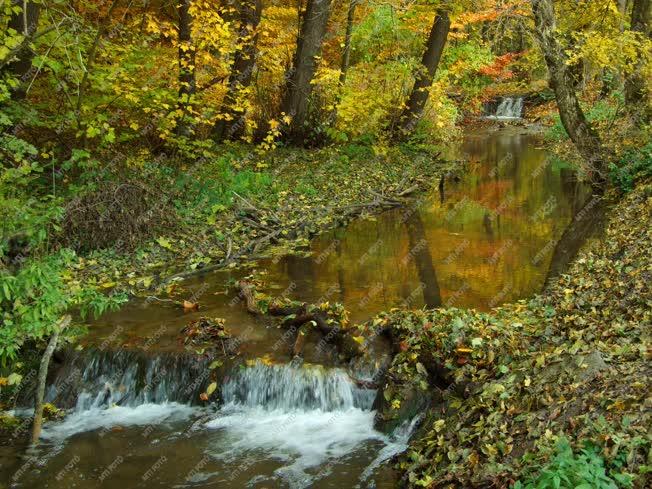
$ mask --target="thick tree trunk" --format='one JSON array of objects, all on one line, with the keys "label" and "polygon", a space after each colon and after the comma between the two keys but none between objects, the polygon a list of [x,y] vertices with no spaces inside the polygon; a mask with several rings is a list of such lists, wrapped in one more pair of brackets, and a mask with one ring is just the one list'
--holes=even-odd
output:
[{"label": "thick tree trunk", "polygon": [[531,0],[535,23],[535,33],[547,65],[549,74],[549,83],[555,94],[560,116],[563,126],[584,160],[588,165],[591,178],[594,187],[603,188],[606,175],[606,162],[599,136],[587,120],[581,108],[576,94],[574,90],[574,78],[568,66],[566,54],[555,36],[557,36],[555,14],[552,0]]},{"label": "thick tree trunk", "polygon": [[287,138],[297,143],[301,141],[306,129],[305,125],[308,115],[309,101],[312,89],[312,82],[317,66],[317,57],[320,53],[330,13],[331,0],[308,0],[299,35],[292,70],[288,73],[285,94],[281,106],[281,111],[292,118]]},{"label": "thick tree trunk", "polygon": [[[640,60],[636,67],[636,71],[625,79],[625,92],[626,102],[633,111],[644,118],[649,119],[652,111],[649,94],[647,88],[647,82],[642,73],[644,60]],[[631,20],[631,30],[641,33],[644,38],[650,37],[651,4],[651,0],[634,0],[632,9]]]},{"label": "thick tree trunk", "polygon": [[228,90],[223,103],[224,118],[217,121],[213,129],[213,139],[218,142],[227,139],[236,139],[241,137],[244,131],[245,111],[237,106],[238,98],[242,90],[250,85],[256,61],[257,28],[261,18],[262,0],[244,0],[239,2],[237,8],[239,20],[239,43],[235,53],[229,81]]},{"label": "thick tree trunk", "polygon": [[429,95],[429,89],[432,85],[437,68],[442,55],[450,28],[450,20],[448,12],[441,10],[437,12],[427,43],[425,52],[422,59],[422,66],[416,76],[415,83],[406,107],[400,117],[398,130],[399,136],[403,136],[407,135],[413,131],[421,117]]},{"label": "thick tree trunk", "polygon": [[[32,2],[20,0],[14,0],[12,3],[22,8],[21,12],[13,15],[9,22],[8,27],[13,29],[20,33],[27,39],[32,38],[37,31],[40,14],[40,4]],[[19,98],[23,98],[25,94],[23,87],[23,83],[30,77],[33,59],[35,54],[26,42],[21,49],[16,53],[16,59],[6,66],[6,70],[19,80],[19,84],[17,88],[14,92],[14,97]]]},{"label": "thick tree trunk", "polygon": [[32,444],[36,445],[39,439],[42,427],[43,411],[43,405],[48,369],[51,357],[56,347],[60,333],[64,329],[71,323],[71,316],[65,316],[54,329],[54,331],[42,356],[39,368],[35,397],[35,404],[32,428]]},{"label": "thick tree trunk", "polygon": [[192,26],[193,20],[190,10],[191,0],[181,0],[177,8],[179,21],[178,30],[178,38],[179,50],[178,54],[179,68],[179,100],[178,105],[181,112],[181,116],[177,122],[176,130],[178,135],[188,136],[191,132],[191,126],[189,120],[189,113],[191,110],[191,99],[196,91],[195,66],[195,49],[192,43]]}]

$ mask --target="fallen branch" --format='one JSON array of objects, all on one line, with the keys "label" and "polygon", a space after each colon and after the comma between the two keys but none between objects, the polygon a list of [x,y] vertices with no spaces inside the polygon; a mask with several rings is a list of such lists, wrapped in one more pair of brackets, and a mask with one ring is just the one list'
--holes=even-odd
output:
[{"label": "fallen branch", "polygon": [[54,328],[53,333],[44,352],[40,363],[37,381],[37,388],[35,396],[35,404],[32,428],[32,444],[37,446],[41,432],[43,417],[43,405],[48,369],[51,357],[57,345],[60,333],[71,323],[71,316],[65,315]]}]

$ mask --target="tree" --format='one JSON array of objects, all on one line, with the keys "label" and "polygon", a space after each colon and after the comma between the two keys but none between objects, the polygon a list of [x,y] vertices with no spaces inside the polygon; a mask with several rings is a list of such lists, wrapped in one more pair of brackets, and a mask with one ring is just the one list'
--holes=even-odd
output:
[{"label": "tree", "polygon": [[287,75],[287,80],[284,97],[281,106],[281,111],[291,118],[290,126],[287,135],[289,139],[299,143],[305,133],[305,126],[308,114],[310,96],[312,91],[312,82],[317,66],[317,58],[321,50],[327,24],[330,14],[331,0],[308,0],[307,6],[303,16],[292,67]]},{"label": "tree", "polygon": [[71,317],[66,314],[55,327],[47,346],[41,358],[37,380],[35,399],[34,415],[32,425],[32,444],[36,445],[39,439],[42,427],[43,411],[44,404],[43,403],[46,385],[47,376],[50,360],[56,348],[60,333],[71,323]]},{"label": "tree", "polygon": [[421,117],[429,95],[429,89],[432,85],[436,71],[442,55],[447,39],[450,28],[450,19],[447,11],[443,10],[438,10],[435,17],[422,60],[422,66],[416,76],[414,86],[407,104],[399,119],[398,136],[405,136],[413,131]]},{"label": "tree", "polygon": [[[21,8],[20,12],[12,14],[8,27],[23,35],[23,40],[15,54],[15,59],[7,65],[6,69],[21,82],[25,81],[31,71],[33,58],[35,54],[29,45],[37,31],[41,9],[38,3],[20,0],[15,0],[11,3]],[[26,95],[22,89],[22,83],[19,83],[18,87],[14,92],[14,96],[18,98],[22,98]]]},{"label": "tree", "polygon": [[353,23],[355,15],[355,11],[358,0],[350,0],[350,1],[347,13],[347,19],[345,36],[343,53],[342,54],[341,66],[339,80],[340,87],[344,85],[346,81],[346,77],[350,62],[351,39],[352,37]]},{"label": "tree", "polygon": [[195,64],[195,49],[192,43],[192,28],[193,18],[191,12],[191,0],[181,0],[177,7],[178,19],[178,49],[179,81],[178,108],[180,115],[176,128],[178,135],[188,136],[191,132],[191,128],[188,120],[191,109],[191,100],[196,91]]},{"label": "tree", "polygon": [[[648,120],[650,116],[650,101],[645,76],[642,74],[644,62],[641,58],[636,67],[636,71],[629,76],[625,81],[625,95],[628,106]],[[634,0],[632,9],[631,20],[631,29],[636,32],[640,33],[644,39],[650,38],[650,30],[651,4],[650,0]]]},{"label": "tree", "polygon": [[584,160],[588,164],[592,182],[595,188],[599,189],[603,187],[606,174],[606,160],[601,141],[597,133],[587,120],[581,107],[574,88],[575,78],[570,69],[564,50],[556,38],[557,32],[554,8],[552,0],[531,0],[532,9],[535,22],[535,35],[544,57],[549,72],[549,84],[555,94],[558,109],[563,126]]},{"label": "tree", "polygon": [[250,85],[256,62],[256,52],[257,30],[260,21],[262,9],[262,0],[246,0],[238,3],[237,7],[239,40],[235,54],[228,84],[228,90],[223,103],[225,113],[222,118],[217,121],[213,129],[213,139],[218,142],[222,140],[241,137],[244,130],[244,123],[245,111],[237,105],[239,97],[243,90]]}]

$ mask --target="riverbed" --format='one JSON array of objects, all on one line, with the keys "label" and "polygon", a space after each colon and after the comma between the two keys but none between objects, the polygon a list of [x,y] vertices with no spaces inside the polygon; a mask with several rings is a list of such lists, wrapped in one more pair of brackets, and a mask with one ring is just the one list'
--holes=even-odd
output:
[{"label": "riverbed", "polygon": [[[251,272],[251,268],[198,275],[183,283],[184,293],[202,306],[198,312],[185,313],[166,301],[139,299],[93,323],[80,351],[70,351],[60,359],[47,392],[48,399],[71,410],[63,421],[46,423],[39,448],[28,453],[15,448],[0,448],[0,472],[11,487],[159,487],[290,488],[395,487],[395,475],[383,462],[405,449],[415,420],[409,420],[390,434],[375,430],[373,403],[376,391],[354,381],[373,377],[385,350],[377,344],[377,358],[342,366],[317,347],[319,337],[309,338],[304,365],[292,365],[291,346],[280,329],[248,314],[229,284]],[[362,321],[393,307],[471,307],[483,310],[536,295],[569,253],[559,253],[560,236],[589,197],[589,190],[577,180],[574,171],[547,155],[536,135],[520,127],[492,128],[467,134],[459,149],[468,162],[463,172],[434,183],[432,192],[417,199],[413,205],[360,219],[317,237],[302,255],[262,258],[253,267],[265,281],[265,292],[308,302],[342,302],[350,312],[352,321]],[[212,381],[208,361],[184,347],[179,337],[180,328],[201,316],[223,317],[246,361],[218,378],[220,404],[201,403],[199,396]]]}]

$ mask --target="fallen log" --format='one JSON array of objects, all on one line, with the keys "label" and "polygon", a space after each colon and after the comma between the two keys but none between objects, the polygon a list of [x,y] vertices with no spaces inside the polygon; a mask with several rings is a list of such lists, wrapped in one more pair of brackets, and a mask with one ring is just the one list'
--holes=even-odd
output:
[{"label": "fallen log", "polygon": [[[296,304],[280,303],[272,301],[267,307],[265,313],[270,316],[282,318],[281,323],[284,327],[297,331],[292,352],[295,356],[301,356],[303,351],[305,337],[311,327],[317,329],[323,336],[321,342],[334,344],[339,352],[347,358],[351,358],[362,353],[361,344],[352,337],[351,332],[343,328],[338,324],[330,324],[327,312],[321,311],[318,307],[304,303]],[[248,312],[254,314],[263,314],[255,298],[255,288],[253,284],[244,280],[236,283],[240,296],[244,298]]]}]

